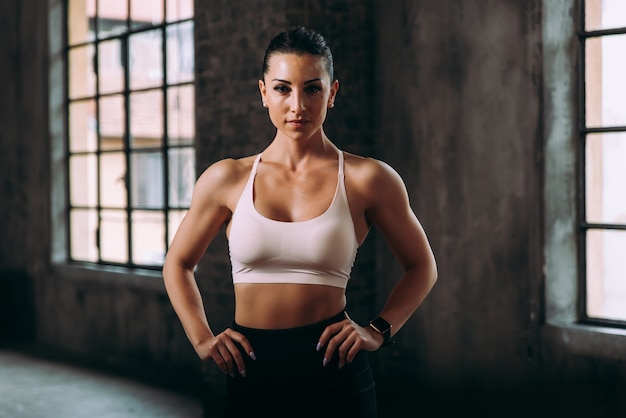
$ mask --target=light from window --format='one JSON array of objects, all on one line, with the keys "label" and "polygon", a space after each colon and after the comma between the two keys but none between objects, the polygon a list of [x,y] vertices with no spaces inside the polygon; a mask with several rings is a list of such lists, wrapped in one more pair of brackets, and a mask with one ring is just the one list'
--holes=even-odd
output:
[{"label": "light from window", "polygon": [[195,180],[194,159],[195,113],[194,90],[193,0],[69,0],[67,12],[67,92],[69,208],[69,260],[128,266],[157,267],[161,265],[168,247],[178,226],[188,209]]},{"label": "light from window", "polygon": [[581,252],[585,264],[586,294],[586,317],[609,321],[626,321],[626,52],[626,3],[622,0],[586,0],[584,14],[584,29],[581,39],[584,44],[585,110],[584,127],[582,131],[584,167],[584,194],[582,228],[584,235]]}]

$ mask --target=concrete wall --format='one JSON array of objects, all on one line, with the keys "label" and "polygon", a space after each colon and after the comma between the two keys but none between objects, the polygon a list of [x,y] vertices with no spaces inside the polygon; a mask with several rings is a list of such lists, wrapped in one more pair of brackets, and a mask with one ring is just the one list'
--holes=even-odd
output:
[{"label": "concrete wall", "polygon": [[[196,2],[197,172],[220,158],[257,153],[274,135],[256,89],[264,47],[273,33],[288,24],[305,24],[324,32],[333,48],[341,87],[337,105],[330,114],[326,131],[343,149],[380,158],[395,167],[405,179],[413,205],[429,236],[439,264],[440,279],[429,299],[399,334],[396,346],[371,355],[379,386],[381,417],[400,417],[436,413],[443,416],[477,411],[489,416],[607,416],[621,413],[626,367],[621,359],[565,350],[564,335],[545,334],[544,321],[544,206],[546,129],[558,112],[548,101],[545,69],[555,63],[552,53],[544,55],[546,4],[559,5],[564,18],[575,18],[573,2],[498,0],[471,1],[278,1],[253,2],[212,0]],[[155,380],[197,383],[204,378],[214,382],[212,369],[202,370],[168,302],[158,274],[59,265],[48,261],[63,254],[62,83],[60,60],[60,0],[26,1],[0,4],[0,75],[6,90],[0,97],[0,217],[3,221],[0,248],[0,324],[16,324],[1,329],[0,338],[36,341],[37,346],[97,365],[107,365]],[[349,290],[350,309],[358,320],[365,320],[379,309],[400,272],[383,241],[374,232],[361,250]],[[229,324],[233,307],[225,238],[213,244],[197,270],[209,317],[216,330]],[[220,384],[207,384],[207,401],[224,393]],[[556,45],[573,51],[571,44]]]},{"label": "concrete wall", "polygon": [[[466,407],[479,403],[493,404],[518,389],[531,373],[537,350],[535,337],[539,307],[533,288],[541,276],[541,167],[542,122],[541,107],[541,4],[537,0],[528,2],[495,0],[475,2],[440,1],[436,2],[395,1],[392,7],[378,7],[377,101],[380,105],[378,153],[405,177],[414,208],[428,232],[439,266],[440,281],[420,311],[401,333],[399,355],[384,359],[392,377],[403,379],[408,387],[418,387],[441,400],[461,394]],[[378,268],[381,273],[394,271],[392,255],[380,249]],[[443,410],[459,406],[443,403]]]},{"label": "concrete wall", "polygon": [[31,340],[34,336],[33,291],[32,277],[45,274],[50,245],[49,224],[49,172],[48,109],[47,105],[48,89],[47,57],[48,47],[46,38],[47,18],[46,3],[33,1],[28,4],[15,2],[1,2],[0,7],[0,79],[4,82],[0,96],[0,312],[4,314],[0,322],[0,340],[3,334]]}]

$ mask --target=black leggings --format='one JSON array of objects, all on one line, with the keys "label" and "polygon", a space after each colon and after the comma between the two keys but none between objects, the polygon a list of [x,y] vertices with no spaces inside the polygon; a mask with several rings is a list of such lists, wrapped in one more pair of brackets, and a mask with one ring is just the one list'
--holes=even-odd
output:
[{"label": "black leggings", "polygon": [[323,366],[324,347],[316,352],[317,342],[326,326],[344,319],[343,312],[331,318],[314,324],[295,328],[275,330],[252,329],[233,324],[233,329],[245,335],[253,347],[257,360],[253,360],[242,350],[247,377],[243,378],[238,374],[233,378],[228,377],[226,414],[228,418],[243,418],[279,417],[302,418],[308,417],[323,418],[338,417],[345,418],[375,418],[377,414],[375,388],[366,353],[361,350],[352,362],[339,369],[337,352],[327,366]]}]

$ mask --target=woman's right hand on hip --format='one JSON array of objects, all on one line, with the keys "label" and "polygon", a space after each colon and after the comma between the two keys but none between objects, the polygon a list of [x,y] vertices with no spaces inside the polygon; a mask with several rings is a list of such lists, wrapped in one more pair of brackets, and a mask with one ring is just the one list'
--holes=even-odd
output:
[{"label": "woman's right hand on hip", "polygon": [[227,327],[222,333],[218,334],[213,337],[202,342],[196,349],[197,353],[203,361],[207,361],[212,360],[218,367],[221,371],[234,377],[237,372],[245,378],[246,376],[245,364],[240,350],[237,345],[241,346],[251,359],[256,360],[254,352],[251,345],[244,335]]}]

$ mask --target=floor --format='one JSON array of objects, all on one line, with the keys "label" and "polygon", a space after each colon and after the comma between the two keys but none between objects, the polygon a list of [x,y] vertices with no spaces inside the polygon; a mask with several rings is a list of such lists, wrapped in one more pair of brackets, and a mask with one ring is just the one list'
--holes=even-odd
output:
[{"label": "floor", "polygon": [[169,391],[123,378],[38,358],[24,353],[8,350],[0,350],[0,418],[137,418],[159,418],[202,417],[202,409],[200,402],[190,396]]}]

